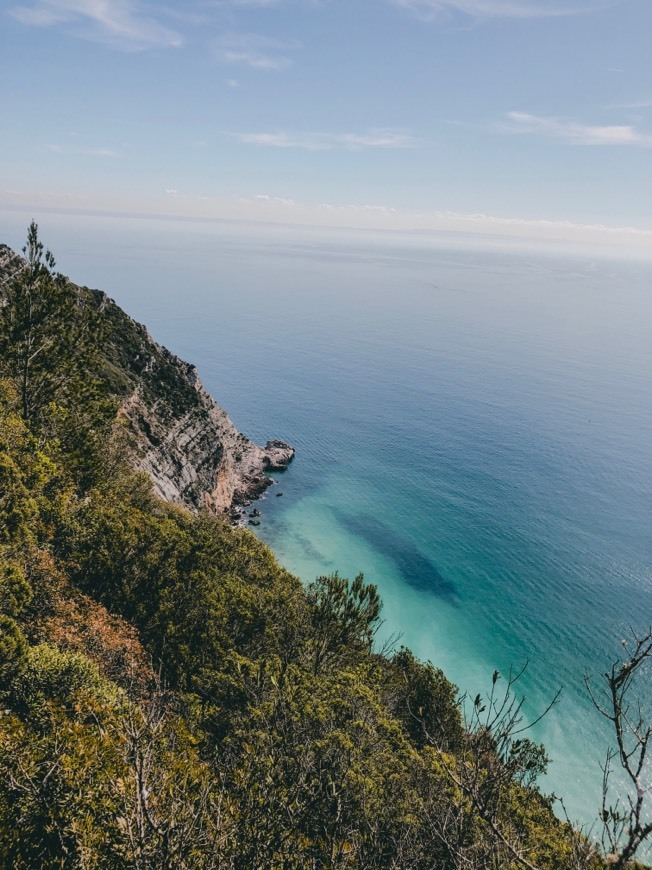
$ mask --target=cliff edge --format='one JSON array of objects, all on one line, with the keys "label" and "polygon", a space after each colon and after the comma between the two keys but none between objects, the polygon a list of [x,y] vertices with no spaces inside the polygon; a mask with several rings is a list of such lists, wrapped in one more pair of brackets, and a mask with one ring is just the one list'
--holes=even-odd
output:
[{"label": "cliff edge", "polygon": [[[104,292],[69,283],[75,292],[101,314],[102,327],[96,374],[119,404],[119,413],[133,435],[133,463],[150,476],[157,494],[168,501],[195,511],[205,509],[214,514],[227,512],[233,507],[260,496],[273,481],[266,472],[285,469],[294,456],[294,448],[280,440],[269,440],[264,447],[257,445],[237,430],[227,414],[204,389],[194,366],[181,360],[151,337],[145,327],[133,320]],[[24,259],[6,245],[0,245],[0,300],[4,295],[3,291],[25,266]]]}]

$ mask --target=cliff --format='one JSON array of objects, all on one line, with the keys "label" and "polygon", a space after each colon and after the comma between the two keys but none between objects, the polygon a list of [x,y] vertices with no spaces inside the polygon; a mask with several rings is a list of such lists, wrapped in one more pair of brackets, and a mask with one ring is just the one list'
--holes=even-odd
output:
[{"label": "cliff", "polygon": [[[216,515],[257,497],[273,482],[266,472],[284,469],[294,456],[294,449],[282,441],[272,439],[262,448],[237,430],[227,414],[204,389],[194,366],[183,361],[153,339],[145,328],[127,315],[114,301],[101,291],[71,284],[77,294],[101,313],[102,328],[95,373],[119,404],[119,413],[133,434],[133,464],[151,477],[156,493],[168,501],[196,511],[204,507]],[[25,265],[25,260],[5,245],[0,245],[0,295]]]}]

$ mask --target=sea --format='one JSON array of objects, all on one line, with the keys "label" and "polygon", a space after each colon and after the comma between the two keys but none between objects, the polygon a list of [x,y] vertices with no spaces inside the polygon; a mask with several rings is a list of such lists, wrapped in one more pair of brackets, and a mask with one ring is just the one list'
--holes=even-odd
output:
[{"label": "sea", "polygon": [[[604,671],[624,652],[623,641],[652,624],[652,264],[589,254],[499,249],[458,237],[345,231],[281,226],[0,211],[0,240],[20,248],[31,216],[39,221],[41,238],[56,256],[58,267],[76,282],[104,290],[173,352],[196,364],[204,384],[241,430],[258,442],[280,437],[296,447],[296,459],[259,504],[263,517],[255,532],[274,550],[280,562],[307,582],[335,571],[377,584],[384,603],[378,646],[406,646],[444,671],[463,693],[487,695],[496,669],[501,689],[522,670],[512,691],[523,700],[522,727],[537,719],[561,689],[557,704],[525,735],[545,743],[551,762],[541,789],[562,797],[570,818],[596,833],[605,753],[615,741],[609,725],[592,706],[585,679],[600,693]],[[650,702],[650,674],[637,687]]]}]

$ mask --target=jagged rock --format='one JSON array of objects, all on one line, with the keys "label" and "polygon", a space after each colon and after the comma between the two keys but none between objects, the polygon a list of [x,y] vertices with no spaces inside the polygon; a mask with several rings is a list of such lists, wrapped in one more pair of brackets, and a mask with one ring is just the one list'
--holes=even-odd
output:
[{"label": "jagged rock", "polygon": [[[280,440],[271,440],[262,448],[237,431],[227,414],[203,388],[194,365],[185,362],[153,340],[145,328],[127,315],[103,292],[73,285],[85,301],[94,305],[106,319],[107,333],[101,349],[102,357],[98,374],[120,402],[120,413],[135,435],[134,465],[148,473],[159,496],[195,511],[203,508],[214,514],[227,512],[235,505],[249,505],[273,482],[264,472],[285,469],[294,456],[294,449]],[[0,305],[3,287],[24,265],[24,260],[5,245],[0,245]]]},{"label": "jagged rock", "polygon": [[[122,403],[120,411],[129,421],[138,438],[139,453],[137,464],[151,476],[156,492],[167,500],[197,509],[203,507],[214,513],[220,513],[235,505],[246,506],[261,495],[272,482],[263,472],[283,460],[287,466],[295,451],[288,445],[261,448],[240,434],[236,429],[226,413],[206,392],[195,373],[192,384],[199,402],[187,409],[182,406],[176,414],[160,414],[158,404],[152,406],[144,402],[138,388]],[[169,365],[186,366],[170,353],[168,360]],[[142,423],[147,420],[147,429]]]},{"label": "jagged rock", "polygon": [[267,441],[265,449],[266,451],[266,456],[263,461],[267,471],[284,471],[294,456],[294,448],[280,440],[276,439]]}]

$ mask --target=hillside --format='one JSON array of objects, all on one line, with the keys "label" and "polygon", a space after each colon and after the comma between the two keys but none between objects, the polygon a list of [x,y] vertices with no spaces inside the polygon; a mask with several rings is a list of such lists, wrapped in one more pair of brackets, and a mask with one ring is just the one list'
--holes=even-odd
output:
[{"label": "hillside", "polygon": [[[0,867],[27,868],[223,868],[237,870],[256,868],[404,868],[410,870],[477,868],[634,868],[631,858],[647,835],[644,798],[640,816],[604,812],[605,831],[615,831],[610,856],[553,811],[557,800],[540,792],[536,782],[548,765],[545,749],[524,734],[517,678],[489,677],[487,694],[466,700],[434,664],[419,662],[407,648],[378,650],[375,643],[383,609],[376,587],[362,578],[320,577],[305,587],[248,530],[231,528],[221,509],[258,491],[265,467],[289,460],[292,449],[282,444],[259,449],[233,431],[227,416],[200,387],[193,369],[159,346],[102,293],[78,287],[57,276],[31,226],[26,265],[3,247],[3,302],[0,312]],[[244,445],[255,471],[241,473],[234,445]],[[615,674],[623,676],[625,689],[638,664],[630,657]],[[652,654],[652,640],[646,640],[642,660]],[[228,479],[219,489],[220,468]]]}]

